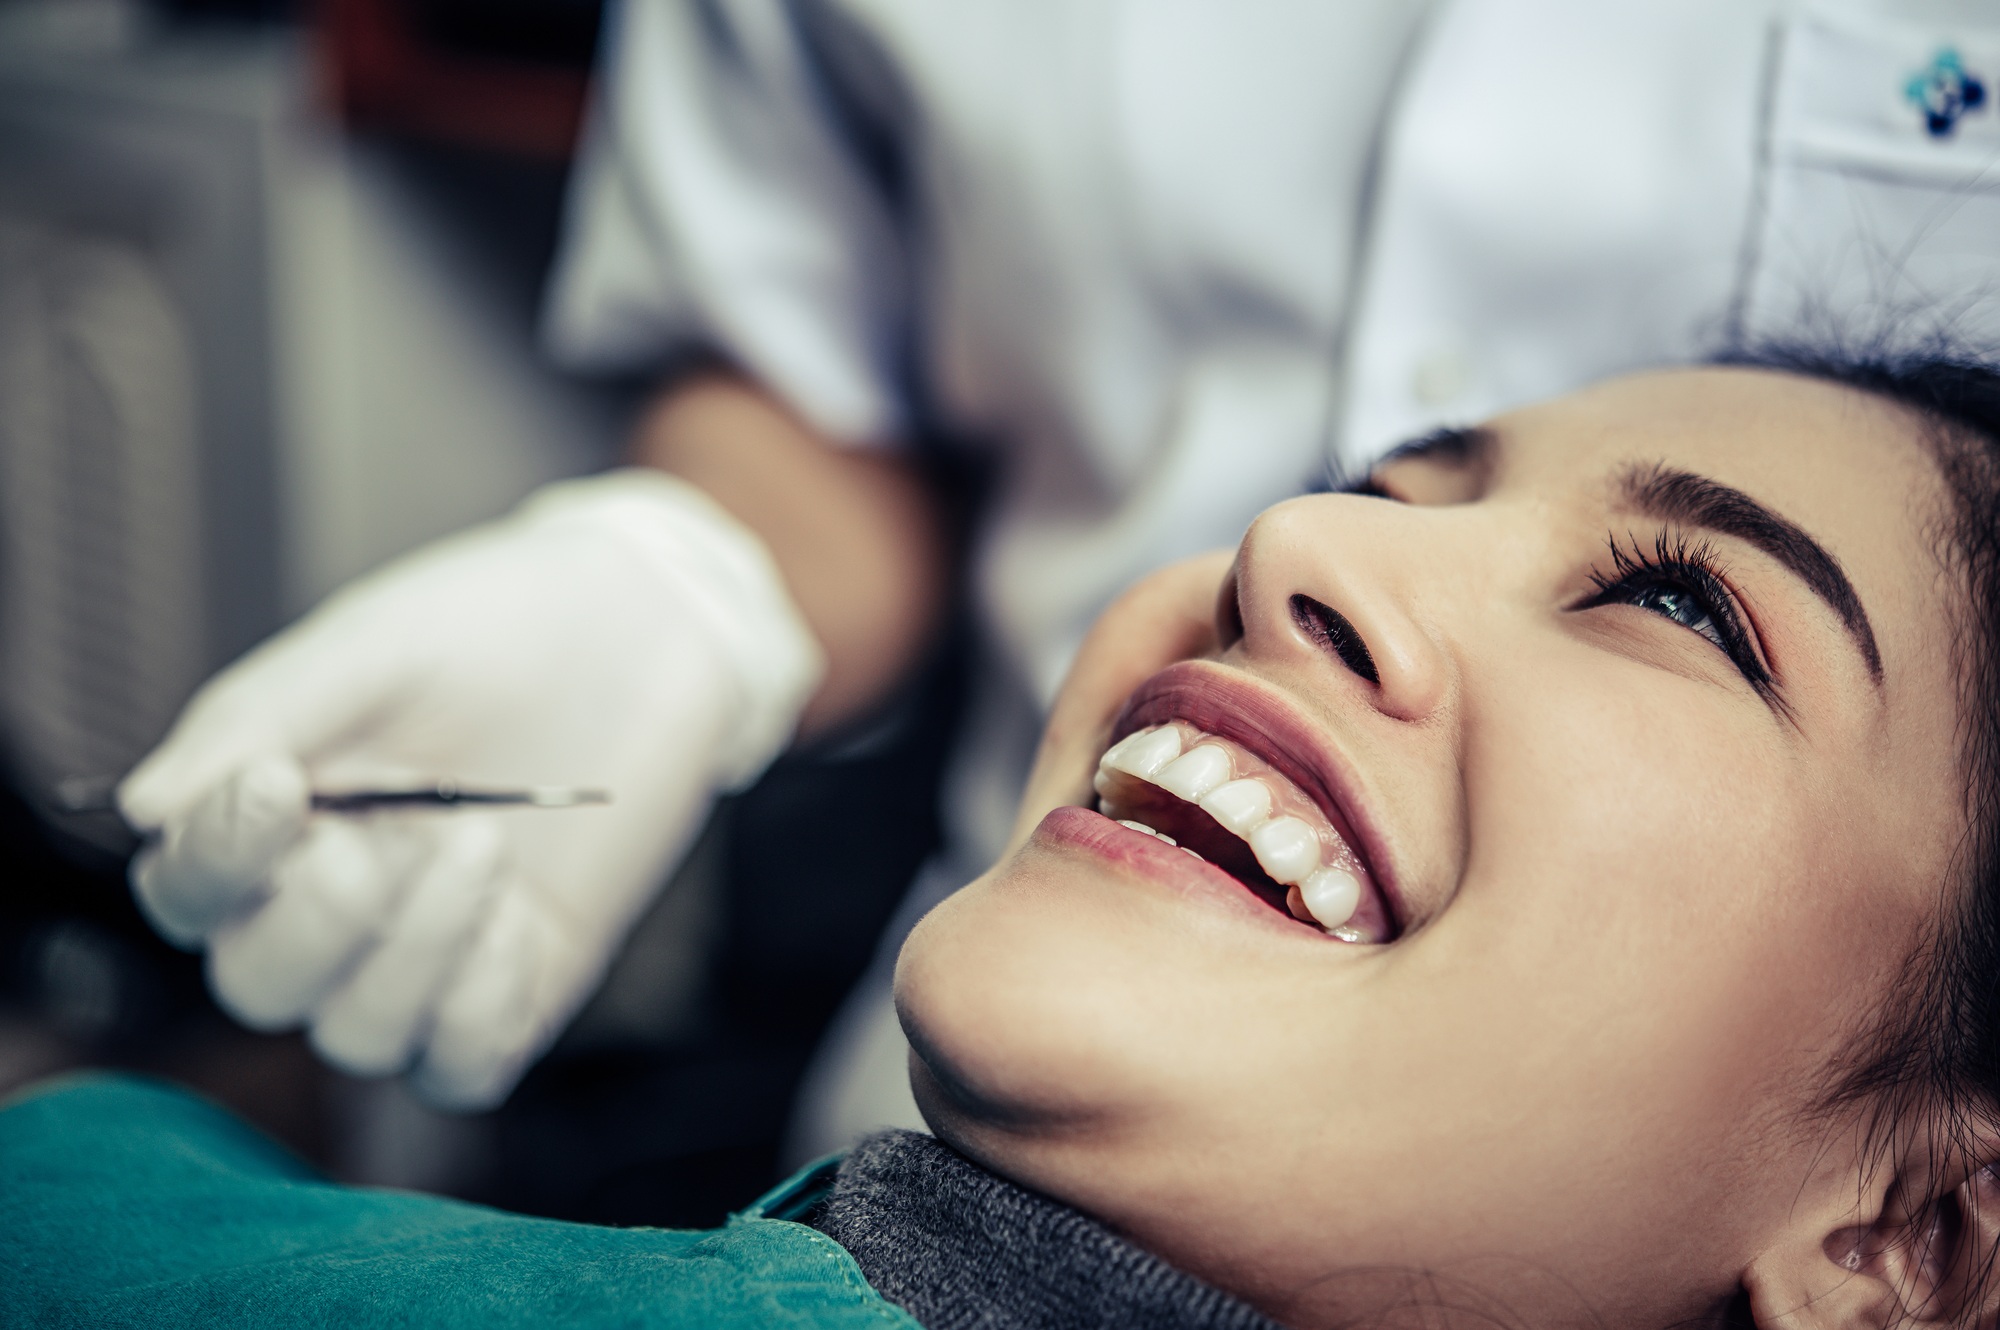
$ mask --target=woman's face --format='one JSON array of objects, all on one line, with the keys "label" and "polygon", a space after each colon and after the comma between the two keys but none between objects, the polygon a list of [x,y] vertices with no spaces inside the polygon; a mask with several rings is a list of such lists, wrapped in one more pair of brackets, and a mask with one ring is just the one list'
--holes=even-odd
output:
[{"label": "woman's face", "polygon": [[[1662,1324],[1709,1310],[1816,1188],[1846,1177],[1825,1132],[1799,1123],[1937,913],[1961,817],[1949,590],[1929,535],[1942,493],[1911,416],[1873,398],[1797,376],[1705,369],[1633,377],[1510,415],[1379,467],[1379,494],[1306,496],[1266,511],[1237,550],[1218,628],[1206,635],[1121,630],[1159,606],[1114,612],[1086,647],[1045,741],[1014,848],[990,873],[927,916],[904,949],[896,985],[921,1105],[940,1134],[1005,1173],[1096,1214],[1158,1252],[1298,1325],[1414,1299],[1505,1311],[1526,1324]],[[1091,789],[1108,745],[1129,733],[1155,734],[1101,775],[1109,818]],[[1112,818],[1143,822],[1207,853],[1201,859]],[[1336,936],[1288,884],[1318,865],[1311,893]],[[1206,746],[1216,751],[1169,771],[1157,758]]]}]

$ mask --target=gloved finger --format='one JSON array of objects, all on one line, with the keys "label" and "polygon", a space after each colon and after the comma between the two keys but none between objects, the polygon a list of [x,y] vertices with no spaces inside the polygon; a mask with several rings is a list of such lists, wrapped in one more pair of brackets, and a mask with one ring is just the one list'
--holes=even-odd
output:
[{"label": "gloved finger", "polygon": [[503,862],[504,837],[497,818],[466,816],[441,828],[433,857],[421,868],[382,940],[314,1012],[310,1041],[328,1062],[355,1075],[390,1075],[406,1067],[447,981],[465,953],[495,891]]},{"label": "gloved finger", "polygon": [[135,858],[129,874],[136,900],[150,923],[174,944],[191,949],[215,929],[262,897],[277,860],[305,834],[310,795],[305,771],[288,758],[273,756],[254,761],[220,783],[185,817],[168,826],[164,839]]},{"label": "gloved finger", "polygon": [[256,1029],[273,1030],[297,1025],[377,937],[402,883],[359,825],[337,818],[319,818],[311,824],[302,843],[279,863],[273,874],[271,899],[248,917],[223,926],[212,938],[208,960],[209,983],[219,1002],[242,1023]]},{"label": "gloved finger", "polygon": [[332,737],[354,731],[369,713],[382,707],[391,691],[394,668],[379,649],[358,653],[320,625],[314,618],[268,642],[206,684],[183,710],[167,737],[124,778],[117,790],[118,805],[127,822],[140,831],[156,830],[184,813],[208,791],[256,754],[278,751],[308,758]]},{"label": "gloved finger", "polygon": [[542,1052],[583,997],[600,966],[584,957],[596,954],[580,942],[567,922],[553,915],[525,885],[505,889],[438,1005],[434,1026],[410,1081],[417,1093],[438,1108],[468,1112],[492,1107],[504,1100],[532,1060]]}]

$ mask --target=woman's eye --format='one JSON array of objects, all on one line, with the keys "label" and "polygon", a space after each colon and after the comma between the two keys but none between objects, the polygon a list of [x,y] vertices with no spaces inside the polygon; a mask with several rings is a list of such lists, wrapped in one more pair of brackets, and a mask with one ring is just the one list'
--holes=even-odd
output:
[{"label": "woman's eye", "polygon": [[1625,598],[1626,603],[1658,614],[1705,637],[1726,653],[1734,655],[1730,638],[1705,600],[1688,588],[1666,583],[1633,585]]},{"label": "woman's eye", "polygon": [[1765,693],[1774,682],[1711,548],[1666,531],[1659,536],[1650,555],[1635,544],[1629,553],[1615,538],[1607,538],[1614,572],[1608,575],[1592,571],[1589,578],[1597,590],[1579,608],[1625,603],[1658,615],[1700,636],[1724,653],[1753,688]]}]

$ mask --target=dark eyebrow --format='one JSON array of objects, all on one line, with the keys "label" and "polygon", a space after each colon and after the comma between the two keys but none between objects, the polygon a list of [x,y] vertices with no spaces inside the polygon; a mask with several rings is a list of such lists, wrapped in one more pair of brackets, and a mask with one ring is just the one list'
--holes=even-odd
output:
[{"label": "dark eyebrow", "polygon": [[1655,463],[1633,465],[1622,474],[1618,486],[1622,500],[1637,511],[1662,521],[1678,522],[1744,541],[1768,555],[1794,574],[1839,617],[1866,663],[1871,678],[1879,689],[1883,675],[1879,650],[1863,604],[1837,560],[1806,531],[1743,492],[1704,476]]},{"label": "dark eyebrow", "polygon": [[1423,436],[1401,443],[1382,457],[1378,465],[1418,458],[1437,461],[1452,465],[1468,465],[1484,457],[1492,448],[1496,441],[1493,431],[1483,426],[1438,428]]},{"label": "dark eyebrow", "polygon": [[1441,427],[1419,437],[1397,444],[1360,474],[1344,473],[1335,468],[1324,488],[1350,493],[1383,496],[1387,495],[1374,478],[1380,468],[1400,461],[1423,460],[1462,470],[1480,467],[1498,442],[1494,431],[1484,426]]}]

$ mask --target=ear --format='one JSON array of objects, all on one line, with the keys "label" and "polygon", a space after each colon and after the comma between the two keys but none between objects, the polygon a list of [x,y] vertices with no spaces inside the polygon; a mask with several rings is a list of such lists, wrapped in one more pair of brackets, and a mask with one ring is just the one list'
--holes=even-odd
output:
[{"label": "ear", "polygon": [[[2000,1309],[2000,1290],[1995,1290],[1996,1256],[2000,1254],[2000,1183],[1993,1166],[1952,1165],[1934,1160],[1905,1162],[1895,1175],[1866,1184],[1859,1170],[1849,1173],[1847,1183],[1808,1188],[1821,1194],[1816,1201],[1804,1193],[1784,1226],[1742,1275],[1757,1330],[1875,1330],[1992,1325]],[[1887,1166],[1866,1173],[1890,1173]]]},{"label": "ear", "polygon": [[1804,1217],[1795,1213],[1779,1238],[1758,1255],[1743,1275],[1743,1286],[1748,1295],[1752,1320],[1758,1330],[1885,1330],[1897,1321],[1900,1303],[1890,1282],[1862,1268],[1849,1241],[1871,1230],[1849,1224],[1800,1222]]}]

